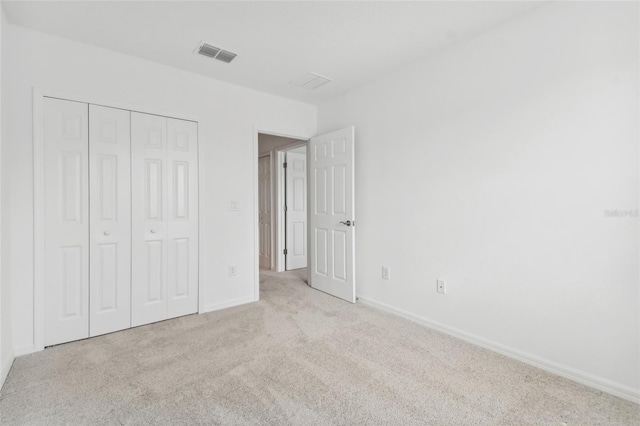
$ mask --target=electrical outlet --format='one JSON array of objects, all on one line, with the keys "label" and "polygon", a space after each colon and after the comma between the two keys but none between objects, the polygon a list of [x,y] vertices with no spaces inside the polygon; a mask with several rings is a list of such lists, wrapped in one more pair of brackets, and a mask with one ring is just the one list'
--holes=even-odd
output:
[{"label": "electrical outlet", "polygon": [[228,272],[229,277],[232,277],[237,275],[237,270],[236,266],[232,266],[234,265],[230,266],[229,265]]},{"label": "electrical outlet", "polygon": [[382,269],[382,279],[389,280],[390,278],[390,268],[387,266],[383,266]]},{"label": "electrical outlet", "polygon": [[229,201],[228,210],[231,211],[239,211],[240,209],[240,203],[236,200],[231,200]]},{"label": "electrical outlet", "polygon": [[437,279],[437,292],[441,294],[446,294],[446,281],[441,279]]}]

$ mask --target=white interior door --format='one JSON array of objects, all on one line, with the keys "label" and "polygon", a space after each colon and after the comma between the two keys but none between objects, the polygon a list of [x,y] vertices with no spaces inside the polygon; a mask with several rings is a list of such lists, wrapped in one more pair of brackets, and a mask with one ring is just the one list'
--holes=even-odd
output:
[{"label": "white interior door", "polygon": [[130,111],[94,105],[89,105],[89,167],[90,205],[90,337],[128,328],[131,326],[130,312],[131,258],[131,199],[130,176]]},{"label": "white interior door", "polygon": [[147,114],[131,112],[132,178],[132,327],[197,312],[198,306],[198,204],[197,123]]},{"label": "white interior door", "polygon": [[167,118],[168,153],[168,226],[167,230],[168,272],[168,310],[167,319],[197,312],[198,306],[198,166],[197,123],[183,120]]},{"label": "white interior door", "polygon": [[131,288],[132,302],[131,316],[132,326],[136,326],[162,320],[167,318],[168,278],[167,219],[168,204],[167,193],[168,180],[167,159],[167,119],[160,116],[131,112],[131,132],[132,222],[132,284]]},{"label": "white interior door", "polygon": [[355,266],[354,227],[355,223],[354,200],[354,128],[350,127],[312,138],[309,143],[310,215],[310,264],[309,279],[312,287],[348,301],[355,304]]},{"label": "white interior door", "polygon": [[285,214],[286,226],[286,270],[298,269],[307,267],[307,163],[306,147],[301,147],[286,152],[286,161],[287,167],[285,172],[286,176],[286,210]]},{"label": "white interior door", "polygon": [[260,268],[270,269],[272,261],[272,241],[271,237],[272,233],[271,222],[271,203],[272,199],[271,194],[271,156],[259,157],[259,171],[258,173],[259,185],[259,264]]},{"label": "white interior door", "polygon": [[89,193],[88,170],[88,104],[49,98],[44,98],[44,176],[45,180],[44,223],[44,246],[45,346],[89,337]]}]

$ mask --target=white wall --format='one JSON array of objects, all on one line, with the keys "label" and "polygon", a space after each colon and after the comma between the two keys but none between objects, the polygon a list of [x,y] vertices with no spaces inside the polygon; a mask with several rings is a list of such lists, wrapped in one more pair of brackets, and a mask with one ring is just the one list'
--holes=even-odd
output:
[{"label": "white wall", "polygon": [[[11,331],[11,320],[10,285],[9,281],[5,278],[4,273],[5,269],[0,261],[0,387],[1,388],[12,364],[14,358]],[[7,204],[2,202],[3,191],[2,187],[6,181],[2,178],[2,162],[1,164],[4,136],[3,138],[2,116],[5,110],[2,106],[2,80],[5,74],[2,70],[3,40],[3,33],[6,27],[6,21],[2,7],[0,5],[0,260],[5,251],[5,242],[2,221],[3,212]]]},{"label": "white wall", "polygon": [[[528,14],[440,52],[430,59],[354,91],[319,107],[318,124],[320,133],[354,124],[356,128],[357,294],[362,299],[613,393],[640,401],[639,217],[605,218],[605,210],[638,209],[639,40],[637,3],[567,3],[546,4]],[[448,281],[448,295],[436,294],[436,278]],[[391,281],[381,280],[381,265],[391,266]]]},{"label": "white wall", "polygon": [[[73,94],[82,99],[101,99],[134,108],[140,107],[166,114],[199,117],[201,250],[200,279],[204,284],[205,309],[209,310],[254,300],[257,274],[255,190],[257,186],[257,169],[256,129],[277,133],[310,136],[316,131],[316,107],[241,88],[204,77],[109,51],[9,25],[4,38],[4,72],[5,138],[3,142],[2,173],[6,184],[2,202],[8,207],[2,219],[8,247],[4,252],[4,265],[12,292],[14,348],[18,355],[33,349],[33,234],[32,87]],[[237,276],[228,278],[228,265],[237,266]],[[228,209],[230,200],[238,201],[240,209],[233,212]]]}]

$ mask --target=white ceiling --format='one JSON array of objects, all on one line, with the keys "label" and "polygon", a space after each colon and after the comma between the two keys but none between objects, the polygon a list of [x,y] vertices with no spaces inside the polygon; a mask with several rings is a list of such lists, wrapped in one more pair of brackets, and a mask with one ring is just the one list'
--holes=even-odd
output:
[{"label": "white ceiling", "polygon": [[[153,2],[144,1],[70,2],[47,1],[39,2],[2,0],[2,4],[8,20],[13,24],[72,39],[183,69],[242,86],[304,102],[318,104],[425,57],[437,50],[522,14],[539,4],[535,2],[395,2],[193,2],[187,1]],[[230,64],[195,55],[193,51],[201,40],[238,54],[237,58]],[[308,70],[332,78],[333,82],[313,91],[291,86],[287,83]]]}]

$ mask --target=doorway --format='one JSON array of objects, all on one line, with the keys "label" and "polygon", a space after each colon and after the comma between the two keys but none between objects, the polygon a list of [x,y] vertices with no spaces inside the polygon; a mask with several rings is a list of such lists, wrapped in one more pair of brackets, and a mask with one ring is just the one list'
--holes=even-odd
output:
[{"label": "doorway", "polygon": [[258,241],[259,268],[278,272],[306,268],[307,264],[307,172],[306,168],[307,158],[307,140],[285,137],[258,132]]}]

